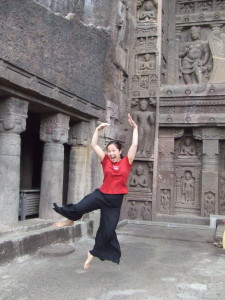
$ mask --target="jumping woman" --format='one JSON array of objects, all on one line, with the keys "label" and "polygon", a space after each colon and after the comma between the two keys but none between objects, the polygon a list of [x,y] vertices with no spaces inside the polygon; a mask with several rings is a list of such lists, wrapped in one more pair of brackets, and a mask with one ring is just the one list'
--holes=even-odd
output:
[{"label": "jumping woman", "polygon": [[119,264],[121,255],[120,246],[115,232],[119,219],[122,202],[124,195],[128,193],[128,189],[126,185],[133,160],[134,160],[138,144],[138,129],[136,124],[129,113],[128,116],[128,120],[133,129],[132,142],[127,154],[124,158],[122,155],[122,146],[119,141],[114,140],[109,142],[106,148],[106,154],[98,144],[99,131],[108,126],[108,123],[102,123],[96,128],[92,138],[91,145],[101,162],[104,176],[102,185],[92,193],[87,195],[78,204],[70,204],[60,207],[54,202],[54,210],[61,215],[68,219],[65,221],[54,223],[58,227],[71,226],[85,214],[98,209],[101,210],[100,224],[95,239],[95,244],[92,250],[88,252],[88,256],[84,264],[84,269],[88,269],[93,258],[97,257],[101,260],[109,260],[115,263]]}]

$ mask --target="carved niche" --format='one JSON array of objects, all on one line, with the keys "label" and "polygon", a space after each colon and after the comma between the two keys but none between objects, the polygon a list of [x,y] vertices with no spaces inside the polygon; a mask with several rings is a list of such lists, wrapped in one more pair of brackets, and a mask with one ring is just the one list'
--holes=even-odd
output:
[{"label": "carved niche", "polygon": [[176,139],[175,144],[175,150],[174,155],[175,153],[175,158],[180,159],[188,159],[188,162],[190,159],[199,158],[201,155],[201,143],[200,143],[193,139],[193,137],[188,135],[186,135],[180,139]]},{"label": "carved niche", "polygon": [[219,214],[225,214],[225,175],[220,175],[219,182]]},{"label": "carved niche", "polygon": [[209,191],[205,193],[204,194],[204,216],[209,218],[210,214],[215,214],[215,193],[214,193],[210,191]]},{"label": "carved niche", "polygon": [[137,3],[137,18],[138,22],[143,23],[151,23],[156,22],[157,18],[157,2],[154,0],[138,0]]},{"label": "carved niche", "polygon": [[155,114],[153,111],[152,107],[150,107],[150,99],[142,98],[144,99],[138,99],[137,102],[133,102],[134,109],[133,110],[132,115],[134,119],[134,120],[138,125],[138,137],[139,139],[138,144],[137,157],[149,157],[153,155],[154,141]]},{"label": "carved niche", "polygon": [[198,84],[204,82],[209,82],[210,74],[213,68],[213,63],[212,56],[207,36],[203,39],[201,36],[201,26],[192,26],[187,30],[182,31],[181,36],[182,41],[180,47],[179,54],[180,82],[184,84]]},{"label": "carved niche", "polygon": [[137,73],[142,74],[150,74],[148,73],[152,72],[156,71],[156,57],[155,53],[145,53],[143,54],[139,54],[137,57]]},{"label": "carved niche", "polygon": [[152,190],[152,169],[151,162],[148,163],[151,165],[148,165],[144,162],[139,161],[135,161],[134,165],[132,169],[132,172],[129,179],[129,190],[130,192],[134,191],[146,193],[149,192],[149,194]]},{"label": "carved niche", "polygon": [[129,219],[134,220],[142,220],[147,221],[152,220],[152,205],[151,201],[146,201],[148,200],[143,201],[139,201],[131,200],[129,201],[128,202],[128,208],[127,215]]}]

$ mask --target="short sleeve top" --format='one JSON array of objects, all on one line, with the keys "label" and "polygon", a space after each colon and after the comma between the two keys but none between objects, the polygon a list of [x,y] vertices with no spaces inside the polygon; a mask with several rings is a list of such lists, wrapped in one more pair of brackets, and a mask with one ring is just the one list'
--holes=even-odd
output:
[{"label": "short sleeve top", "polygon": [[112,163],[112,162],[107,154],[106,154],[102,162],[101,161],[104,176],[103,183],[100,187],[100,191],[103,193],[108,194],[126,194],[128,193],[128,189],[126,185],[132,165],[130,164],[127,156],[126,156],[116,163]]}]

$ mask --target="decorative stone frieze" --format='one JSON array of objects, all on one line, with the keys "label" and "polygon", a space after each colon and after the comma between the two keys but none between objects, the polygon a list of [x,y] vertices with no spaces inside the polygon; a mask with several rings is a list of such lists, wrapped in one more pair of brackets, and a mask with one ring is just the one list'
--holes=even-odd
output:
[{"label": "decorative stone frieze", "polygon": [[89,128],[90,124],[87,122],[82,121],[72,125],[69,131],[69,135],[68,144],[72,146],[80,145],[85,146],[87,146],[89,133]]}]

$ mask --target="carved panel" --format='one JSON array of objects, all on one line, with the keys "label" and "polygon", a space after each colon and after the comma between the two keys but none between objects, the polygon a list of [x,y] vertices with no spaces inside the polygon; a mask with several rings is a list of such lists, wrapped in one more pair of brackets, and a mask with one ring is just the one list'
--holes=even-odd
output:
[{"label": "carved panel", "polygon": [[69,131],[69,137],[68,144],[72,145],[73,146],[80,145],[87,146],[88,141],[88,137],[89,123],[83,121],[76,124],[72,125]]},{"label": "carved panel", "polygon": [[175,158],[182,159],[188,159],[188,160],[195,157],[200,157],[201,155],[201,144],[196,142],[191,136],[185,135],[182,139],[176,140],[175,145]]},{"label": "carved panel", "polygon": [[140,74],[148,74],[155,71],[156,69],[156,55],[152,53],[146,53],[144,54],[140,54],[137,56],[137,60],[136,63],[137,67],[136,71]]},{"label": "carved panel", "polygon": [[137,21],[141,23],[149,23],[156,22],[157,16],[157,2],[154,0],[138,0],[137,3]]},{"label": "carved panel", "polygon": [[150,201],[145,200],[141,201],[129,200],[128,202],[127,213],[127,217],[132,220],[141,220],[148,221],[152,220],[152,202]]},{"label": "carved panel", "polygon": [[146,165],[146,163],[140,162],[135,162],[133,168],[132,167],[132,172],[129,179],[129,192],[136,191],[144,193],[151,192],[152,190],[152,170],[151,166]]},{"label": "carved panel", "polygon": [[186,32],[181,32],[183,37],[185,33],[187,37],[182,39],[183,41],[181,44],[179,52],[179,61],[181,76],[180,82],[186,84],[198,84],[204,82],[208,82],[213,66],[212,57],[209,45],[208,39],[203,40],[201,37],[201,27],[197,26],[193,26]]},{"label": "carved panel", "polygon": [[210,214],[215,214],[215,193],[214,193],[210,191],[209,191],[205,193],[204,194],[204,216],[209,218]]}]

